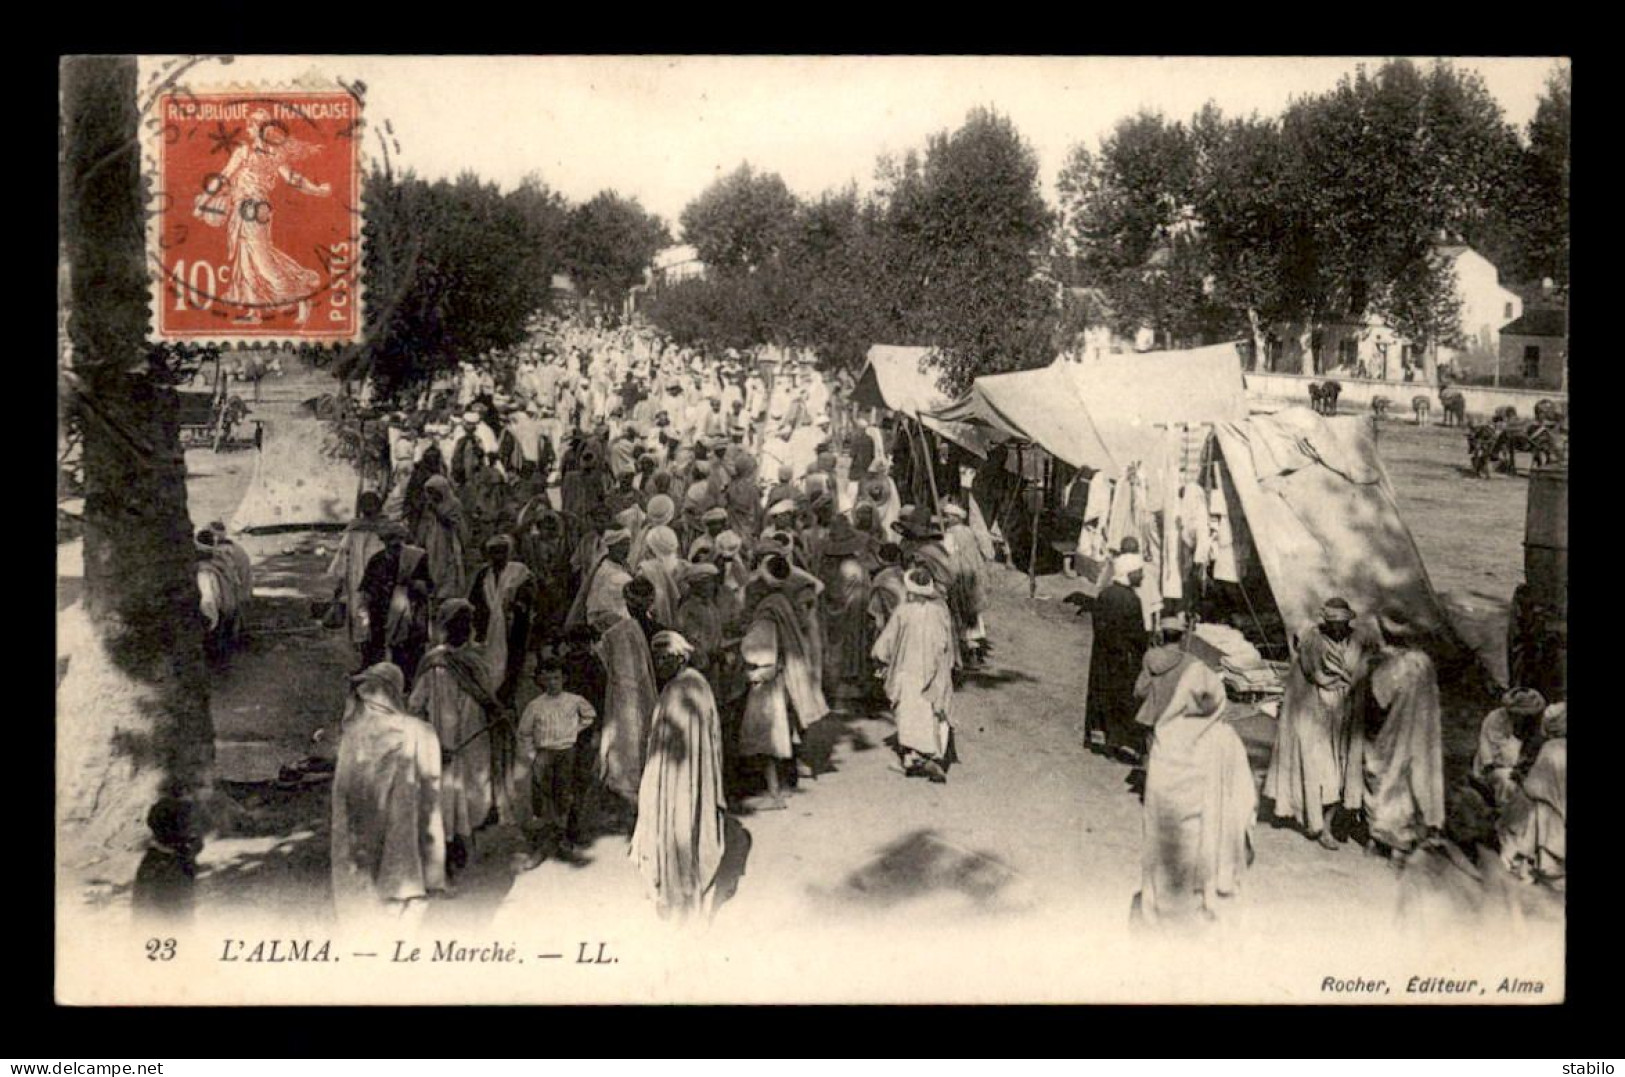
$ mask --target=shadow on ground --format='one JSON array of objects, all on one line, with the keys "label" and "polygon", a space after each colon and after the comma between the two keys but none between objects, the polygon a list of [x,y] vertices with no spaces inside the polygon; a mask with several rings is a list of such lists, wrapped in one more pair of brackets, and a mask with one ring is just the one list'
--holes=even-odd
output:
[{"label": "shadow on ground", "polygon": [[800,759],[808,764],[814,778],[837,771],[834,756],[839,746],[845,742],[856,752],[870,751],[879,746],[868,727],[876,720],[871,714],[854,711],[834,710],[806,730],[799,752]]},{"label": "shadow on ground", "polygon": [[724,850],[715,885],[714,909],[719,909],[735,896],[744,877],[753,842],[750,832],[736,819],[730,815],[724,819]]},{"label": "shadow on ground", "polygon": [[983,667],[966,671],[962,678],[962,685],[966,687],[977,687],[994,688],[1013,683],[1036,683],[1038,678],[1018,670]]},{"label": "shadow on ground", "polygon": [[967,850],[944,839],[933,829],[916,830],[881,849],[871,860],[847,876],[838,887],[820,895],[829,905],[883,911],[931,898],[947,898],[951,903],[986,912],[1010,911],[1027,903],[1018,872],[990,853]]}]

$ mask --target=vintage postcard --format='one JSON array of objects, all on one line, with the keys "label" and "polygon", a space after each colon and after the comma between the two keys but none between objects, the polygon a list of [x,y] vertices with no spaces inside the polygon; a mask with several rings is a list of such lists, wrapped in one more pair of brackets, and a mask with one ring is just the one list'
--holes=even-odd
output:
[{"label": "vintage postcard", "polygon": [[1559,57],[815,57],[93,56],[61,61],[55,995],[61,1004],[1018,1003],[1556,1004],[1565,1001],[1569,61]]}]

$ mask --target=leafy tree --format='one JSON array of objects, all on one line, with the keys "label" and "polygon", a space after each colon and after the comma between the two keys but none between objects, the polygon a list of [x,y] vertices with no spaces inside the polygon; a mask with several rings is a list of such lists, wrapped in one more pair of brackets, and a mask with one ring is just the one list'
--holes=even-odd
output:
[{"label": "leafy tree", "polygon": [[1572,74],[1566,64],[1552,73],[1528,130],[1529,146],[1524,153],[1518,190],[1519,210],[1515,217],[1521,257],[1518,267],[1524,279],[1551,278],[1565,288],[1569,281],[1569,235],[1570,145]]},{"label": "leafy tree", "polygon": [[[1378,314],[1419,343],[1439,343],[1454,327],[1437,323],[1437,316],[1453,286],[1447,267],[1433,253],[1441,238],[1470,236],[1492,218],[1495,202],[1516,157],[1516,139],[1480,78],[1441,61],[1425,72],[1409,61],[1391,61],[1372,74],[1361,67],[1329,94],[1293,104],[1282,124],[1312,249],[1299,244],[1295,306],[1312,323],[1334,315]],[[1430,352],[1426,377],[1434,378]]]},{"label": "leafy tree", "polygon": [[524,340],[527,319],[548,305],[551,273],[561,264],[562,202],[537,184],[527,183],[506,197],[494,186],[466,173],[455,181],[424,182],[409,173],[399,179],[377,170],[366,179],[369,210],[366,257],[368,264],[367,346],[339,364],[338,374],[370,376],[384,399],[428,381],[438,370]]},{"label": "leafy tree", "polygon": [[571,207],[563,195],[551,189],[539,175],[533,172],[527,175],[505,199],[526,222],[526,240],[536,246],[539,265],[549,274],[564,271],[570,232]]},{"label": "leafy tree", "polygon": [[[1057,182],[1062,204],[1064,252],[1072,256],[1078,280],[1101,289],[1108,297],[1114,331],[1131,336],[1142,326],[1154,328],[1163,344],[1205,341],[1225,319],[1222,311],[1210,300],[1210,267],[1198,209],[1199,144],[1191,129],[1157,114],[1145,112],[1121,121],[1094,154],[1082,145],[1074,148]],[[1216,111],[1203,122],[1217,124]]]},{"label": "leafy tree", "polygon": [[1268,326],[1297,317],[1306,297],[1297,285],[1300,267],[1313,261],[1313,230],[1291,167],[1279,121],[1255,117],[1226,120],[1210,105],[1191,123],[1197,163],[1193,205],[1199,220],[1213,282],[1212,304],[1230,314],[1230,329],[1251,335],[1259,356],[1266,354]]},{"label": "leafy tree", "polygon": [[1037,158],[1008,118],[986,109],[976,109],[959,129],[931,136],[922,161],[908,160],[887,193],[880,219],[882,252],[880,267],[889,291],[891,320],[908,338],[900,342],[934,346],[933,363],[946,390],[960,392],[978,375],[1041,365],[1051,359],[1054,291],[1038,274],[1052,234],[1053,216],[1039,192]]},{"label": "leafy tree", "polygon": [[777,173],[755,173],[747,162],[733,172],[714,182],[681,212],[680,222],[685,241],[695,246],[701,261],[710,269],[722,272],[759,270],[775,261],[792,234],[798,202]]},{"label": "leafy tree", "polygon": [[645,307],[646,316],[679,345],[712,350],[731,348],[748,349],[776,339],[772,324],[773,309],[781,300],[773,288],[771,275],[737,273],[681,281],[655,292]]},{"label": "leafy tree", "polygon": [[631,287],[641,282],[655,254],[671,242],[669,231],[659,218],[645,210],[638,201],[608,189],[571,211],[567,229],[565,265],[581,290],[591,300],[617,313]]},{"label": "leafy tree", "polygon": [[870,345],[880,338],[880,318],[873,299],[877,292],[878,245],[871,219],[853,187],[840,192],[828,193],[798,209],[784,259],[787,299],[784,317],[787,337],[798,345],[812,349],[829,364],[854,368],[861,365]]}]

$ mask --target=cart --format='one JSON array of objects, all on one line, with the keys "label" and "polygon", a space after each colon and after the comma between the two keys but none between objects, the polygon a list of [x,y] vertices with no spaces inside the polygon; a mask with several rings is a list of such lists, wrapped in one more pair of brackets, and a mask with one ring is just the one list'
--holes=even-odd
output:
[{"label": "cart", "polygon": [[220,360],[216,357],[213,388],[206,390],[182,390],[178,392],[180,440],[183,449],[207,447],[218,453],[223,450],[260,447],[263,439],[262,422],[252,419],[252,435],[244,434],[251,410],[241,398],[229,393],[227,380],[223,376]]}]

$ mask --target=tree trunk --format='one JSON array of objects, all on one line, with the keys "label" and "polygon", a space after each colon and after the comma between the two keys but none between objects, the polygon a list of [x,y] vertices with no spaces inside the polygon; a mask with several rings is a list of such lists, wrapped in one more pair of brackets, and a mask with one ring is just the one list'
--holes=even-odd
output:
[{"label": "tree trunk", "polygon": [[60,615],[59,651],[69,662],[57,696],[59,853],[65,866],[81,863],[110,848],[127,848],[144,835],[145,812],[158,795],[194,796],[205,789],[213,753],[213,734],[179,425],[178,397],[165,380],[162,358],[144,341],[148,303],[137,130],[137,73],[133,58],[66,59],[62,64],[63,158],[60,195],[62,235],[70,272],[72,371],[65,375],[70,406],[82,425],[85,486],[83,602]]},{"label": "tree trunk", "polygon": [[1254,345],[1253,370],[1260,372],[1272,372],[1269,361],[1268,350],[1268,342],[1262,322],[1255,308],[1249,307],[1246,312],[1250,327]]}]

